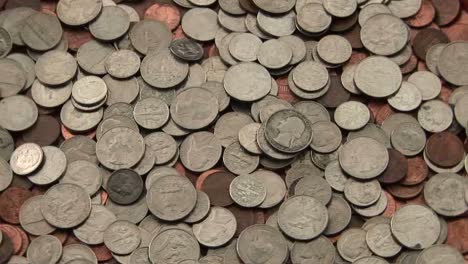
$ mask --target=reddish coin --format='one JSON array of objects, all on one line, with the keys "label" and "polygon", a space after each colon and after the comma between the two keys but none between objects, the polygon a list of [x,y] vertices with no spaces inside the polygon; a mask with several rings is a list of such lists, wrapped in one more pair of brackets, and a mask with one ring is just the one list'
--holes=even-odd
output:
[{"label": "reddish coin", "polygon": [[77,237],[72,234],[70,234],[67,238],[67,239],[64,244],[65,245],[77,244],[81,244],[82,243]]},{"label": "reddish coin", "polygon": [[107,192],[103,190],[100,192],[101,204],[104,205],[107,203],[107,202],[109,198],[109,196]]},{"label": "reddish coin", "polygon": [[417,70],[420,71],[430,71],[427,67],[426,63],[422,61],[419,61],[417,66]]},{"label": "reddish coin", "polygon": [[386,191],[384,191],[385,196],[386,194],[387,200],[387,206],[385,210],[382,214],[384,216],[388,217],[392,217],[396,211],[397,209],[396,201],[394,197],[389,193]]},{"label": "reddish coin", "polygon": [[224,207],[230,205],[234,203],[230,196],[229,192],[229,188],[232,181],[236,176],[228,172],[223,171],[219,172],[215,172],[209,175],[202,181],[201,186],[201,190],[205,192],[209,196],[211,204],[215,206],[219,206]]},{"label": "reddish coin", "polygon": [[160,21],[166,24],[170,30],[172,30],[176,29],[179,24],[180,24],[181,16],[179,9],[173,5],[167,4],[154,4],[147,9],[144,15],[145,19],[152,19]]},{"label": "reddish coin", "polygon": [[206,171],[201,174],[200,175],[197,180],[195,186],[197,190],[202,190],[202,187],[205,180],[208,177],[212,174],[217,172],[221,172],[224,170],[220,169],[213,169]]},{"label": "reddish coin", "polygon": [[85,43],[93,39],[93,38],[90,32],[84,29],[80,28],[67,28],[69,27],[65,28],[63,33],[65,37],[68,41],[69,49],[76,51]]},{"label": "reddish coin", "polygon": [[19,187],[10,187],[3,192],[0,196],[0,217],[7,222],[13,224],[19,224],[19,211],[23,203],[28,199],[33,196],[32,192],[26,189]]},{"label": "reddish coin", "polygon": [[399,184],[388,185],[387,187],[387,191],[395,197],[397,198],[404,199],[410,199],[415,197],[419,195],[422,191],[424,187],[423,183],[420,184],[411,186],[406,186]]},{"label": "reddish coin", "polygon": [[446,85],[444,84],[442,84],[442,88],[440,93],[438,97],[439,99],[448,104],[449,102],[449,100],[453,92],[453,90]]},{"label": "reddish coin", "polygon": [[91,248],[95,254],[97,259],[99,262],[106,261],[112,259],[112,253],[104,244],[100,244],[102,245],[92,246]]},{"label": "reddish coin", "polygon": [[414,204],[427,206],[427,204],[424,198],[423,193],[421,193],[415,197],[412,198],[407,200],[406,201],[407,204]]},{"label": "reddish coin", "polygon": [[398,211],[398,210],[406,205],[406,203],[402,201],[395,199],[396,211]]},{"label": "reddish coin", "polygon": [[399,182],[406,176],[408,169],[408,162],[406,157],[398,151],[394,149],[388,149],[389,156],[389,160],[388,165],[386,169],[378,178],[379,182],[386,184],[390,184]]},{"label": "reddish coin", "polygon": [[330,241],[331,243],[336,244],[339,239],[341,236],[341,234],[336,234],[338,235],[331,236],[327,236],[327,237]]},{"label": "reddish coin", "polygon": [[409,186],[416,185],[421,183],[427,178],[428,174],[428,167],[423,158],[419,156],[415,156],[417,157],[409,158],[408,161],[408,170],[406,176],[400,183],[404,185]]},{"label": "reddish coin", "polygon": [[431,24],[435,17],[436,13],[434,6],[433,6],[431,1],[427,0],[424,0],[420,9],[418,13],[414,16],[408,19],[406,19],[406,23],[412,27],[417,27],[415,28],[424,27],[428,25]]},{"label": "reddish coin", "polygon": [[376,101],[372,100],[374,101],[370,101],[367,105],[374,119],[376,118],[379,111],[386,103],[383,101]]},{"label": "reddish coin", "polygon": [[453,167],[460,163],[463,160],[465,151],[464,150],[463,142],[455,135],[449,132],[440,132],[432,135],[428,140],[426,146],[426,154],[430,161],[436,165],[442,167]]},{"label": "reddish coin", "polygon": [[395,113],[395,112],[391,107],[389,104],[386,104],[382,106],[378,112],[375,118],[375,122],[380,125],[382,125],[385,120],[389,117]]},{"label": "reddish coin", "polygon": [[24,142],[35,143],[41,146],[46,146],[51,145],[56,142],[60,135],[60,125],[59,121],[55,118],[49,115],[39,115],[37,120],[35,124],[21,135]]},{"label": "reddish coin", "polygon": [[184,32],[181,26],[178,26],[173,32],[173,34],[172,39],[174,40],[178,39],[187,38],[187,37]]},{"label": "reddish coin", "polygon": [[348,101],[350,97],[350,93],[346,90],[342,84],[341,80],[341,76],[335,73],[331,73],[329,74],[330,78],[330,86],[328,91],[321,97],[317,101],[327,108],[335,108],[342,104],[343,103]]},{"label": "reddish coin", "polygon": [[236,236],[237,236],[244,230],[248,227],[257,224],[264,224],[264,213],[257,209],[247,208],[243,208],[239,206],[235,205],[231,205],[227,209],[232,212],[236,219],[237,223],[237,229],[235,235]]},{"label": "reddish coin", "polygon": [[55,14],[56,11],[57,1],[54,1],[48,0],[46,1],[41,1],[41,11],[44,12],[51,12]]},{"label": "reddish coin", "polygon": [[402,74],[407,74],[412,72],[417,68],[418,64],[418,60],[416,56],[415,55],[411,55],[410,60],[401,66],[400,67]]},{"label": "reddish coin", "polygon": [[455,19],[458,15],[460,11],[461,6],[460,4],[460,0],[431,0],[437,13],[436,17],[435,18],[435,22],[440,26],[444,26],[449,24],[455,20]]},{"label": "reddish coin", "polygon": [[61,133],[63,137],[65,140],[69,139],[78,135],[83,135],[91,139],[93,139],[96,135],[96,130],[89,132],[85,134],[75,134],[70,131],[63,125],[61,125]]},{"label": "reddish coin", "polygon": [[12,262],[8,262],[11,257],[14,253],[13,246],[11,239],[7,236],[5,236],[2,238],[2,242],[0,245],[0,263],[10,263]]},{"label": "reddish coin", "polygon": [[350,59],[348,63],[349,64],[357,64],[363,60],[368,57],[368,54],[363,52],[355,51],[353,51]]},{"label": "reddish coin", "polygon": [[2,231],[2,234],[8,236],[10,239],[13,245],[14,255],[18,255],[22,249],[22,245],[23,241],[22,236],[19,232],[18,229],[11,225],[5,224],[0,224],[0,231]]},{"label": "reddish coin", "polygon": [[54,232],[50,234],[50,235],[54,236],[59,239],[59,241],[64,245],[67,240],[69,235],[67,231],[65,230],[55,230]]},{"label": "reddish coin", "polygon": [[22,256],[25,254],[29,246],[29,238],[25,231],[20,228],[15,226],[15,227],[20,235],[22,243],[21,249],[20,250],[17,254],[17,255]]},{"label": "reddish coin", "polygon": [[454,247],[462,253],[464,254],[468,253],[468,220],[467,216],[462,218],[457,219],[448,222],[448,231],[447,244],[452,246]]},{"label": "reddish coin", "polygon": [[442,31],[447,35],[451,42],[452,41],[468,41],[468,25],[459,23],[461,24],[456,23],[456,24],[451,25],[448,27],[443,28]]},{"label": "reddish coin", "polygon": [[446,34],[442,31],[438,29],[431,28],[427,28],[418,32],[415,36],[413,40],[413,47],[414,53],[420,60],[425,60],[427,51],[435,44],[444,43],[448,43],[449,40]]}]

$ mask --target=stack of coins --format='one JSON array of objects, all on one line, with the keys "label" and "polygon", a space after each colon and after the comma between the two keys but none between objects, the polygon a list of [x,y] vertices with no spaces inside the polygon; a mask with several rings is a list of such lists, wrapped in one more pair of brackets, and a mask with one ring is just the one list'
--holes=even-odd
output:
[{"label": "stack of coins", "polygon": [[468,262],[468,155],[468,6],[459,0],[33,0],[0,0],[0,264],[164,264],[391,264],[462,264]]}]

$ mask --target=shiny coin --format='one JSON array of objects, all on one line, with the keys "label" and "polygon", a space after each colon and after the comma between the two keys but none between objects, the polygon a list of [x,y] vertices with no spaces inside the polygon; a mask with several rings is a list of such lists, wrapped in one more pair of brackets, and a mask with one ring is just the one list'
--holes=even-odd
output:
[{"label": "shiny coin", "polygon": [[43,162],[44,154],[41,147],[34,143],[26,143],[15,149],[12,155],[10,160],[10,164],[12,171],[19,175],[26,175],[31,173],[38,169]]}]

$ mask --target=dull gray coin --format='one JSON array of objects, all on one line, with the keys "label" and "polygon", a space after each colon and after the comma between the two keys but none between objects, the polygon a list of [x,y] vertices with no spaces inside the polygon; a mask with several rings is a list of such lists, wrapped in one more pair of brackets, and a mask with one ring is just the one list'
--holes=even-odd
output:
[{"label": "dull gray coin", "polygon": [[[218,16],[215,11],[208,8],[193,8],[186,12],[183,17],[181,25],[185,33],[190,37],[196,40],[201,41],[209,41],[214,39],[217,32],[219,28],[218,21]],[[202,20],[198,19],[201,17],[205,18]]]},{"label": "dull gray coin", "polygon": [[311,128],[314,132],[311,143],[311,148],[315,151],[323,153],[329,153],[335,151],[341,145],[342,139],[342,135],[341,131],[337,125],[332,122],[328,121],[320,121],[313,124]]},{"label": "dull gray coin", "polygon": [[401,19],[390,14],[377,14],[377,15],[370,17],[362,26],[360,34],[363,45],[370,51],[375,54],[385,56],[391,55],[396,53],[403,49],[407,44],[409,35],[408,32],[408,27]]},{"label": "dull gray coin", "polygon": [[113,214],[114,213],[118,220],[124,220],[136,224],[142,221],[148,213],[148,206],[146,202],[145,195],[141,195],[141,196],[135,203],[128,205],[121,205],[114,203],[109,199],[106,204],[106,208],[110,210]]},{"label": "dull gray coin", "polygon": [[446,45],[444,49],[440,52],[439,60],[437,66],[440,73],[443,78],[452,84],[461,86],[464,85],[468,85],[468,80],[465,67],[463,67],[464,63],[461,58],[465,56],[468,52],[468,44],[465,42],[457,41]]},{"label": "dull gray coin", "polygon": [[59,239],[54,236],[50,235],[44,235],[36,238],[32,240],[27,250],[26,254],[28,259],[31,263],[40,264],[57,263],[60,259],[62,255],[62,245]]},{"label": "dull gray coin", "polygon": [[366,243],[366,231],[362,229],[358,228],[351,228],[342,233],[337,243],[337,250],[341,257],[347,261],[353,262],[361,258],[371,256],[372,254],[368,247]]},{"label": "dull gray coin", "polygon": [[2,40],[2,44],[0,47],[0,58],[2,58],[8,55],[12,48],[12,39],[9,32],[4,28],[2,26],[0,29],[0,39]]},{"label": "dull gray coin", "polygon": [[1,141],[0,148],[0,156],[3,160],[8,161],[10,158],[15,148],[14,143],[13,137],[11,135],[6,129],[0,127],[0,143]]},{"label": "dull gray coin", "polygon": [[12,96],[17,94],[25,87],[26,83],[26,73],[22,67],[19,63],[12,59],[0,59],[0,76],[5,80],[0,86],[0,98]]},{"label": "dull gray coin", "polygon": [[58,18],[64,23],[71,26],[76,26],[83,25],[91,21],[96,18],[99,14],[101,10],[103,5],[102,0],[88,0],[79,2],[71,0],[60,0],[57,5],[56,10]]},{"label": "dull gray coin", "polygon": [[95,111],[91,112],[85,112],[78,109],[73,105],[72,101],[69,101],[63,105],[60,114],[60,118],[64,126],[73,131],[81,132],[88,131],[93,128],[97,126],[101,120],[103,115],[103,109],[101,108]]},{"label": "dull gray coin", "polygon": [[327,30],[330,26],[332,21],[332,17],[326,12],[321,3],[308,3],[301,8],[298,12],[297,17],[297,22],[298,28],[300,28],[304,31],[308,33],[312,33],[314,34],[321,33]]},{"label": "dull gray coin", "polygon": [[271,77],[267,70],[259,64],[250,62],[238,64],[230,68],[226,73],[224,80],[224,86],[228,94],[232,97],[239,100],[251,102],[262,98],[270,92],[271,88]]},{"label": "dull gray coin", "polygon": [[21,31],[21,38],[26,45],[31,48],[35,50],[44,51],[52,49],[54,47],[61,41],[63,32],[60,22],[56,16],[49,14],[41,12],[37,12],[24,20],[25,25]]},{"label": "dull gray coin", "polygon": [[266,187],[263,182],[249,175],[240,175],[233,180],[230,185],[229,190],[230,195],[233,200],[239,205],[243,207],[255,207],[263,203],[266,197],[267,193]]},{"label": "dull gray coin", "polygon": [[219,9],[218,12],[218,21],[221,26],[230,31],[242,33],[247,32],[247,29],[245,23],[245,15],[232,15],[225,12],[221,9]]},{"label": "dull gray coin", "polygon": [[265,42],[260,46],[257,56],[260,64],[269,69],[279,69],[287,65],[291,62],[292,58],[292,49],[287,45],[277,40],[272,39]]},{"label": "dull gray coin", "polygon": [[89,24],[89,30],[92,35],[97,39],[104,41],[110,41],[115,40],[124,35],[128,31],[130,24],[130,18],[127,12],[121,8],[117,6],[107,6],[103,7],[98,17]]},{"label": "dull gray coin", "polygon": [[42,214],[41,209],[42,195],[38,195],[30,198],[24,202],[20,209],[19,214],[20,223],[22,228],[27,232],[32,235],[38,236],[50,234],[56,230],[56,228],[47,223]]},{"label": "dull gray coin", "polygon": [[250,33],[243,33],[238,35],[237,35],[232,38],[229,44],[229,51],[234,58],[240,61],[246,62],[255,61],[257,58],[257,54],[259,51],[262,41],[256,36]]},{"label": "dull gray coin", "polygon": [[392,96],[387,99],[388,103],[394,108],[400,111],[406,112],[414,110],[418,108],[422,102],[423,96],[421,92],[416,85],[410,82],[403,81],[401,86],[398,92]]},{"label": "dull gray coin", "polygon": [[107,57],[115,51],[115,49],[112,45],[97,41],[98,40],[91,40],[81,45],[77,52],[76,59],[80,67],[87,72],[97,75],[103,75],[107,73],[105,66],[105,62]]},{"label": "dull gray coin", "polygon": [[257,123],[251,123],[246,125],[239,130],[238,137],[239,142],[242,147],[251,153],[256,154],[261,154],[262,152],[257,143],[256,138],[257,133],[261,125]]},{"label": "dull gray coin", "polygon": [[210,91],[217,97],[219,106],[219,110],[220,112],[224,110],[229,106],[230,102],[230,98],[226,92],[224,88],[222,83],[218,82],[209,81],[204,83],[199,86]]},{"label": "dull gray coin", "polygon": [[294,33],[295,29],[295,25],[296,15],[293,11],[283,14],[277,15],[273,15],[269,13],[259,11],[257,15],[257,23],[259,30],[267,34],[268,38],[269,39],[273,38],[271,36],[281,37],[288,36]]},{"label": "dull gray coin", "polygon": [[120,115],[114,115],[108,118],[101,121],[96,130],[96,140],[100,140],[102,136],[103,135],[108,131],[114,128],[119,127],[126,127],[131,129],[139,133],[139,129],[138,125],[133,119],[126,116]]},{"label": "dull gray coin", "polygon": [[329,76],[328,72],[326,68],[320,64],[312,61],[305,61],[298,65],[292,72],[292,77],[296,85],[300,88],[306,91],[310,92],[317,91],[322,89],[326,86],[329,81]]},{"label": "dull gray coin", "polygon": [[104,237],[103,239],[104,232],[109,226],[111,224],[117,220],[116,216],[110,210],[105,207],[101,205],[93,205],[89,216],[83,224],[73,230],[73,234],[81,241],[89,245],[96,245],[104,242]]},{"label": "dull gray coin", "polygon": [[[317,49],[317,53],[320,57],[322,59],[328,63],[333,64],[341,64],[349,60],[352,53],[352,49],[351,45],[347,39],[341,36],[337,35],[329,35],[322,38],[318,43],[316,49]],[[349,2],[354,2],[353,0]],[[330,0],[335,1],[337,0]]]},{"label": "dull gray coin", "polygon": [[153,153],[155,157],[155,165],[161,165],[171,161],[176,155],[177,157],[178,147],[177,143],[173,137],[163,132],[155,132],[148,135],[144,137],[145,144],[147,149]]},{"label": "dull gray coin", "polygon": [[350,224],[352,217],[352,211],[350,206],[348,203],[341,195],[333,194],[330,202],[327,208],[329,217],[328,224],[323,234],[328,235],[334,235],[344,230]]},{"label": "dull gray coin", "polygon": [[429,132],[436,133],[441,132],[449,128],[452,123],[454,115],[452,108],[444,102],[440,100],[431,100],[423,103],[419,109],[418,114],[418,120],[421,125],[425,130]]},{"label": "dull gray coin", "polygon": [[58,107],[63,104],[70,99],[72,92],[73,82],[68,82],[62,85],[58,86],[52,86],[46,85],[42,83],[36,79],[32,85],[31,92],[32,97],[35,103],[43,107],[50,108]]},{"label": "dull gray coin", "polygon": [[234,112],[230,112],[223,115],[218,119],[214,128],[214,132],[215,136],[219,139],[224,148],[238,141],[238,135],[241,128],[253,122],[252,118],[246,114]]},{"label": "dull gray coin", "polygon": [[131,29],[129,33],[129,37],[132,45],[137,51],[145,55],[151,52],[156,52],[160,50],[163,50],[169,47],[172,40],[172,34],[168,28],[163,22],[151,19],[144,19],[134,25]]},{"label": "dull gray coin", "polygon": [[205,246],[210,247],[217,247],[221,246],[225,244],[232,239],[236,231],[237,225],[236,219],[232,213],[228,210],[224,208],[220,207],[212,207],[207,217],[202,222],[194,224],[192,228],[194,235],[197,239],[199,243]]},{"label": "dull gray coin", "polygon": [[182,143],[180,147],[181,157],[181,161],[184,166],[192,171],[198,172],[207,170],[215,166],[221,157],[222,151],[222,146],[217,138],[212,133],[206,132],[197,132],[188,136]]},{"label": "dull gray coin", "polygon": [[368,107],[364,104],[360,102],[354,101],[349,101],[339,105],[336,109],[334,114],[334,118],[337,125],[346,130],[357,130],[362,128],[369,122],[370,118],[370,111]]},{"label": "dull gray coin", "polygon": [[428,52],[427,50],[425,61],[428,69],[433,73],[438,76],[440,76],[440,74],[438,68],[438,62],[440,55],[442,51],[445,47],[447,43],[438,43],[440,44],[436,44],[429,48]]},{"label": "dull gray coin", "polygon": [[294,187],[294,195],[304,195],[309,196],[314,198],[320,202],[324,205],[328,204],[330,202],[332,195],[332,191],[330,185],[321,177],[303,177],[298,181]]},{"label": "dull gray coin", "polygon": [[299,241],[294,243],[294,245],[291,250],[291,261],[295,264],[304,263],[308,261],[313,261],[318,264],[328,264],[335,263],[336,252],[335,248],[329,239],[323,236],[321,236],[313,240],[307,242],[303,242]]},{"label": "dull gray coin", "polygon": [[187,77],[189,69],[188,64],[180,61],[175,58],[169,51],[165,49],[145,57],[142,62],[140,70],[142,78],[149,84],[155,87],[160,88],[170,88],[175,86],[179,84]]},{"label": "dull gray coin", "polygon": [[[182,263],[185,261],[197,261],[200,257],[200,247],[194,236],[188,232],[178,228],[168,229],[154,236],[149,246],[149,258],[153,264],[158,262],[170,264],[177,264]],[[167,248],[174,248],[174,254],[168,253]]]},{"label": "dull gray coin", "polygon": [[390,9],[389,9],[387,5],[379,3],[371,3],[362,8],[361,9],[359,13],[358,20],[359,25],[362,27],[367,20],[372,17],[378,14],[390,14],[392,13]]},{"label": "dull gray coin", "polygon": [[227,146],[223,154],[223,162],[227,169],[231,172],[238,175],[243,174],[247,174],[252,172],[259,166],[260,157],[252,154],[246,151],[238,142],[235,142],[228,146]]},{"label": "dull gray coin", "polygon": [[282,178],[277,174],[271,171],[265,170],[258,170],[250,174],[252,176],[263,183],[267,190],[267,194],[265,199],[259,207],[262,208],[270,208],[275,206],[282,202],[286,194],[286,186]]},{"label": "dull gray coin", "polygon": [[468,205],[459,197],[464,197],[465,192],[464,187],[463,178],[457,174],[453,173],[442,173],[431,177],[424,187],[424,194],[425,200],[430,207],[436,212],[441,215],[449,217],[457,216],[462,214],[468,210]]},{"label": "dull gray coin", "polygon": [[294,6],[296,2],[295,0],[285,0],[287,1],[279,0],[271,0],[273,1],[265,0],[253,0],[253,2],[256,6],[265,11],[270,13],[279,14],[287,12],[294,8]]},{"label": "dull gray coin", "polygon": [[103,235],[104,243],[108,249],[117,254],[124,255],[129,254],[135,250],[139,246],[141,242],[141,235],[140,231],[136,225],[127,221],[118,220],[114,222],[108,226]]},{"label": "dull gray coin", "polygon": [[[25,54],[19,53],[12,53],[7,56],[8,59],[11,59],[19,63],[21,67],[24,71],[26,78],[26,82],[23,89],[29,89],[32,85],[35,79],[36,79],[35,68],[35,63],[30,57]],[[0,33],[1,35],[1,31],[0,29]]]},{"label": "dull gray coin", "polygon": [[366,239],[367,244],[370,250],[375,254],[381,257],[387,258],[392,257],[396,255],[401,251],[402,247],[393,237],[390,227],[390,224],[377,224],[367,230]]},{"label": "dull gray coin", "polygon": [[51,187],[43,196],[41,204],[41,212],[48,223],[59,228],[70,228],[75,227],[84,222],[88,217],[91,211],[91,200],[87,192],[82,187],[72,184],[58,184]]},{"label": "dull gray coin", "polygon": [[27,175],[37,170],[42,163],[44,158],[44,154],[41,147],[34,143],[26,143],[16,148],[12,155],[10,161],[10,165],[13,172],[18,175]]},{"label": "dull gray coin", "polygon": [[6,189],[11,185],[13,178],[13,173],[10,167],[10,166],[4,159],[0,158],[0,191],[2,191]]},{"label": "dull gray coin", "polygon": [[402,81],[402,75],[399,67],[392,61],[386,57],[376,56],[371,56],[360,62],[355,72],[354,80],[359,90],[368,95],[375,98],[387,97],[395,93],[400,88]]},{"label": "dull gray coin", "polygon": [[77,71],[77,63],[72,55],[66,52],[54,50],[45,53],[40,57],[36,63],[35,69],[37,77],[40,81],[46,84],[53,85],[58,85],[63,84],[72,79],[75,75]]},{"label": "dull gray coin", "polygon": [[169,108],[166,103],[161,100],[157,98],[148,98],[143,100],[138,101],[134,107],[134,117],[136,122],[142,127],[146,129],[150,129],[152,130],[161,128],[169,119]]},{"label": "dull gray coin", "polygon": [[92,162],[80,160],[81,161],[75,161],[68,164],[66,171],[62,178],[60,179],[60,183],[68,183],[77,185],[81,187],[87,191],[90,196],[94,195],[98,191],[102,184],[102,177],[98,166]]},{"label": "dull gray coin", "polygon": [[286,171],[285,182],[288,187],[288,188],[292,188],[295,183],[297,186],[297,180],[308,177],[323,177],[323,172],[317,167],[314,164],[310,163],[306,163],[302,164],[294,164],[290,169]]},{"label": "dull gray coin", "polygon": [[[91,248],[85,245],[79,244],[71,244],[63,247],[62,257],[58,263],[59,264],[70,264],[68,263],[77,264],[92,264],[90,263],[97,264],[98,262],[97,257]],[[83,263],[79,262],[74,262],[77,261],[83,261]]]},{"label": "dull gray coin", "polygon": [[139,86],[140,91],[139,92],[139,100],[142,100],[147,98],[154,97],[160,99],[169,105],[172,103],[175,98],[176,94],[176,90],[174,89],[161,89],[155,88],[146,83],[141,76],[138,76],[137,79]]},{"label": "dull gray coin", "polygon": [[436,245],[428,248],[422,251],[417,258],[415,264],[434,264],[442,262],[445,263],[461,264],[464,263],[464,259],[458,250],[451,246],[447,245]]},{"label": "dull gray coin", "polygon": [[339,192],[343,192],[344,190],[345,185],[348,178],[344,173],[341,168],[338,161],[331,161],[327,166],[325,170],[325,178],[329,184],[334,190]]},{"label": "dull gray coin", "polygon": [[73,99],[79,103],[85,105],[93,105],[97,104],[106,98],[108,90],[105,82],[101,78],[94,76],[88,76],[82,78],[78,80],[73,84],[72,95]]},{"label": "dull gray coin", "polygon": [[421,249],[428,248],[436,242],[440,233],[440,223],[435,213],[430,209],[424,206],[418,205],[405,205],[405,206],[396,211],[391,221],[391,230],[393,235],[399,243],[411,249]]},{"label": "dull gray coin", "polygon": [[391,136],[391,142],[393,147],[401,153],[407,156],[414,156],[422,152],[426,145],[426,135],[424,131],[419,124],[405,122],[396,127],[393,132]]},{"label": "dull gray coin", "polygon": [[171,167],[165,166],[160,166],[153,168],[149,173],[145,182],[145,186],[147,190],[150,189],[151,185],[158,179],[165,176],[181,176],[179,172],[175,169]]},{"label": "dull gray coin", "polygon": [[369,206],[376,203],[379,199],[382,193],[382,190],[380,184],[377,180],[365,181],[358,181],[350,177],[345,184],[344,193],[345,197],[351,204],[362,207]]},{"label": "dull gray coin", "polygon": [[61,177],[64,173],[67,167],[67,159],[64,152],[58,148],[53,146],[46,146],[42,148],[44,159],[42,166],[36,171],[28,175],[28,179],[33,183],[37,185],[46,185],[52,183]]},{"label": "dull gray coin", "polygon": [[374,217],[383,213],[387,207],[388,203],[388,199],[386,194],[383,190],[378,201],[372,205],[367,207],[361,207],[353,206],[354,211],[360,215],[366,217]]},{"label": "dull gray coin", "polygon": [[441,81],[436,75],[431,72],[427,71],[419,71],[412,74],[408,77],[408,82],[413,83],[420,92],[422,96],[422,100],[426,101],[434,99],[440,94],[442,86]]},{"label": "dull gray coin", "polygon": [[99,162],[96,156],[96,142],[88,137],[78,135],[65,141],[60,145],[60,149],[65,153],[66,157],[68,163],[78,160],[85,160],[90,161],[96,164],[100,163]]},{"label": "dull gray coin", "polygon": [[2,21],[2,27],[7,30],[11,37],[14,44],[21,46],[25,45],[21,38],[20,34],[25,24],[25,20],[30,16],[37,12],[31,8],[27,7],[18,7],[12,9],[5,13],[4,19]]},{"label": "dull gray coin", "polygon": [[126,79],[116,79],[109,75],[105,75],[103,79],[108,89],[108,95],[106,103],[109,106],[121,102],[130,104],[138,97],[139,91],[139,85],[137,79],[133,77]]},{"label": "dull gray coin", "polygon": [[134,75],[139,71],[140,65],[140,58],[138,54],[133,51],[129,50],[119,50],[113,52],[107,57],[104,65],[109,75],[110,75],[116,78],[126,78],[130,77]]},{"label": "dull gray coin", "polygon": [[208,214],[210,210],[210,200],[207,194],[204,192],[197,190],[197,199],[195,207],[186,218],[182,220],[186,223],[195,223],[200,221],[205,218]]},{"label": "dull gray coin", "polygon": [[308,118],[312,125],[320,121],[330,121],[330,115],[326,108],[322,105],[319,103],[312,101],[300,101],[294,104],[294,108]]},{"label": "dull gray coin", "polygon": [[172,53],[173,54],[179,58],[183,60],[190,61],[196,61],[200,60],[203,56],[204,55],[204,51],[202,45],[195,41],[187,38],[183,38],[179,39],[173,40],[169,48]]}]

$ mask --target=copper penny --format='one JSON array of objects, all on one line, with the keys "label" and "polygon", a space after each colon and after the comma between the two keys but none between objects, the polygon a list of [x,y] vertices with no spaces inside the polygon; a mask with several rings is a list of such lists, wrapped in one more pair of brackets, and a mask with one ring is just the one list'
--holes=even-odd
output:
[{"label": "copper penny", "polygon": [[427,28],[418,32],[415,36],[413,42],[413,49],[416,56],[421,60],[425,60],[427,51],[435,44],[444,43],[448,43],[449,40],[446,34],[442,31],[437,29],[431,28]]},{"label": "copper penny", "polygon": [[25,231],[24,231],[20,228],[15,226],[20,236],[22,243],[21,242],[21,247],[19,251],[18,253],[17,251],[17,255],[22,256],[25,254],[29,246],[29,238]]},{"label": "copper penny", "polygon": [[227,208],[228,210],[232,212],[236,219],[237,223],[237,227],[236,231],[235,236],[237,236],[245,229],[250,226],[257,224],[264,224],[264,214],[259,209],[245,208],[236,205],[232,205]]},{"label": "copper penny", "polygon": [[409,158],[408,161],[408,169],[406,175],[406,176],[400,183],[404,185],[409,186],[416,185],[422,182],[427,178],[428,174],[428,167],[423,158],[419,156],[415,156],[417,157]]},{"label": "copper penny", "polygon": [[72,28],[66,27],[63,32],[64,36],[68,41],[69,49],[76,51],[85,43],[93,39],[93,38],[90,32],[82,28]]},{"label": "copper penny", "polygon": [[415,55],[411,55],[410,60],[401,66],[400,67],[402,74],[407,74],[413,72],[416,68],[418,64],[418,60],[416,56]]},{"label": "copper penny", "polygon": [[415,197],[408,199],[406,201],[407,204],[415,204],[427,206],[427,204],[422,193],[421,193]]},{"label": "copper penny", "polygon": [[[78,135],[82,135],[83,134],[75,134],[70,131],[63,125],[61,125],[61,133],[63,137],[65,140],[69,139]],[[91,139],[94,139],[96,135],[96,130],[88,132],[87,133],[83,135],[85,136]]]},{"label": "copper penny", "polygon": [[34,125],[22,134],[22,138],[24,142],[28,142],[35,143],[41,146],[46,146],[51,145],[56,142],[60,134],[60,125],[59,121],[55,118],[49,115],[39,115],[38,119]]},{"label": "copper penny", "polygon": [[236,176],[231,173],[223,171],[219,171],[210,174],[204,178],[201,182],[201,190],[205,192],[209,196],[211,204],[215,206],[219,206],[224,207],[233,204],[233,200],[231,198],[229,194],[229,187],[232,181]]},{"label": "copper penny", "polygon": [[434,134],[428,139],[426,147],[426,153],[428,158],[436,165],[442,167],[453,167],[460,163],[464,157],[464,149],[463,142],[455,135],[449,132],[443,132]]},{"label": "copper penny", "polygon": [[112,253],[104,244],[100,244],[102,245],[92,246],[91,248],[95,254],[97,259],[99,262],[106,261],[112,259]]},{"label": "copper penny", "polygon": [[147,9],[144,15],[145,19],[152,19],[160,21],[166,24],[171,31],[177,28],[178,25],[180,24],[181,16],[179,9],[173,5],[167,4],[154,4]]},{"label": "copper penny", "polygon": [[109,199],[109,196],[107,192],[103,190],[100,192],[101,204],[104,205],[106,204],[108,199]]},{"label": "copper penny", "polygon": [[66,244],[65,243],[68,239],[69,234],[68,233],[66,230],[57,230],[50,234],[52,235],[59,239],[59,240],[62,244]]},{"label": "copper penny", "polygon": [[371,113],[371,117],[372,115],[374,119],[375,119],[378,113],[383,106],[387,104],[386,103],[382,101],[370,101],[367,105]]},{"label": "copper penny", "polygon": [[384,191],[385,196],[386,194],[387,200],[387,206],[385,210],[382,214],[384,216],[388,217],[392,217],[396,211],[397,209],[396,201],[394,197],[389,193],[386,191]]},{"label": "copper penny", "polygon": [[41,3],[41,12],[43,12],[47,11],[55,13],[57,4],[57,1],[46,0],[42,0]]},{"label": "copper penny", "polygon": [[450,24],[458,15],[460,11],[461,6],[459,0],[432,0],[432,2],[437,13],[436,17],[435,18],[435,22],[440,26],[444,26]]},{"label": "copper penny", "polygon": [[173,35],[172,39],[175,40],[184,38],[188,38],[187,37],[184,32],[181,26],[180,25],[173,31]]},{"label": "copper penny", "polygon": [[388,165],[386,169],[378,178],[379,182],[386,184],[390,184],[398,182],[403,179],[406,175],[408,170],[408,162],[406,157],[398,151],[394,149],[388,149],[389,156],[389,160]]},{"label": "copper penny", "polygon": [[380,125],[389,117],[395,113],[395,112],[391,107],[389,104],[385,104],[385,105],[381,107],[377,114],[375,118],[375,122]]},{"label": "copper penny", "polygon": [[0,218],[9,223],[14,224],[19,224],[19,211],[23,203],[33,195],[29,190],[19,187],[11,187],[6,190],[0,195]]},{"label": "copper penny", "polygon": [[446,85],[444,84],[442,84],[442,88],[440,93],[438,97],[441,100],[448,104],[449,102],[450,96],[452,95],[453,91],[453,90]]},{"label": "copper penny", "polygon": [[457,219],[448,222],[448,231],[447,244],[448,244],[454,247],[462,253],[464,254],[468,253],[468,220],[467,216],[462,218]]},{"label": "copper penny", "polygon": [[468,24],[456,23],[454,24],[453,24],[448,27],[442,29],[442,30],[448,37],[451,41],[468,41]]},{"label": "copper penny", "polygon": [[413,198],[419,195],[422,191],[424,187],[423,183],[420,184],[411,186],[406,186],[399,184],[388,185],[387,190],[387,191],[395,197],[402,199],[408,199]]},{"label": "copper penny", "polygon": [[427,67],[426,63],[422,61],[419,61],[417,66],[417,70],[420,71],[429,71],[429,69]]},{"label": "copper penny", "polygon": [[17,255],[19,254],[23,246],[22,245],[23,240],[22,237],[17,228],[11,225],[5,224],[0,224],[0,230],[2,231],[3,235],[5,235],[9,237],[13,245],[14,254]]},{"label": "copper penny", "polygon": [[350,97],[350,93],[346,90],[342,84],[341,80],[341,76],[335,73],[330,73],[330,87],[328,91],[321,97],[317,101],[327,108],[335,108],[342,104],[343,103],[348,101]]},{"label": "copper penny", "polygon": [[406,23],[412,27],[421,28],[419,27],[424,27],[430,24],[434,20],[436,13],[435,9],[432,3],[428,0],[424,0],[420,9],[418,13],[414,16],[408,19],[406,19]]}]

